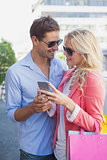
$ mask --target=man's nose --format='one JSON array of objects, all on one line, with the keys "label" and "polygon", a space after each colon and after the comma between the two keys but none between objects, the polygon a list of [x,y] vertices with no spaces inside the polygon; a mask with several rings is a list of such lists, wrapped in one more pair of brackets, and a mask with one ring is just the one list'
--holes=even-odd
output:
[{"label": "man's nose", "polygon": [[58,50],[58,44],[57,43],[52,47],[54,50]]}]

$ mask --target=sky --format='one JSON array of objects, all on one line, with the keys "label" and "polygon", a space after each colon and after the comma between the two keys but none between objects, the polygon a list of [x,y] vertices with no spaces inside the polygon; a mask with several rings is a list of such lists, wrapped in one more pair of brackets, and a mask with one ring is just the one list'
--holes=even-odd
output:
[{"label": "sky", "polygon": [[32,2],[34,2],[34,0],[0,0],[0,42],[2,37],[3,38],[8,41],[12,43],[13,48],[15,51],[16,52],[22,52],[29,51],[31,49],[32,45],[30,38],[29,31],[30,27],[32,23],[32,10],[31,5],[32,7]]}]

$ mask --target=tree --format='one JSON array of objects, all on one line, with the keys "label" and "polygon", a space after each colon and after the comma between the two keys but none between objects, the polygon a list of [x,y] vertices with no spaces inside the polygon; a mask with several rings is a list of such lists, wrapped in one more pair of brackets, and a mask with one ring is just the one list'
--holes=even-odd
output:
[{"label": "tree", "polygon": [[14,50],[12,48],[12,44],[9,42],[3,39],[1,39],[0,46],[0,84],[5,80],[6,72],[9,67],[16,62],[16,59]]},{"label": "tree", "polygon": [[55,56],[65,61],[66,61],[66,58],[64,54],[63,55],[63,50],[61,53],[57,53]]},{"label": "tree", "polygon": [[57,56],[59,57],[59,58],[65,61],[66,61],[65,58],[65,57],[63,53]]}]

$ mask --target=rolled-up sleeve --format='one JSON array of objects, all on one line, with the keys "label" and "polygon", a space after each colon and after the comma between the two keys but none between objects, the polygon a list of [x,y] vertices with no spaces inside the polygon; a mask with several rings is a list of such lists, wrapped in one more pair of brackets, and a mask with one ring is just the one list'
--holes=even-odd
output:
[{"label": "rolled-up sleeve", "polygon": [[50,117],[54,116],[56,109],[56,104],[54,103],[52,103],[52,108],[51,109],[47,111],[47,113]]},{"label": "rolled-up sleeve", "polygon": [[11,72],[11,69],[8,69],[5,80],[6,97],[6,108],[7,106],[6,111],[7,117],[11,120],[15,122],[16,121],[14,117],[14,113],[16,110],[16,109],[21,107],[21,89],[18,77],[17,78],[17,74],[16,76],[13,69]]},{"label": "rolled-up sleeve", "polygon": [[66,117],[68,121],[73,122],[76,117],[78,114],[80,110],[80,107],[76,104],[75,108],[72,114],[71,113],[69,110],[67,110]]}]

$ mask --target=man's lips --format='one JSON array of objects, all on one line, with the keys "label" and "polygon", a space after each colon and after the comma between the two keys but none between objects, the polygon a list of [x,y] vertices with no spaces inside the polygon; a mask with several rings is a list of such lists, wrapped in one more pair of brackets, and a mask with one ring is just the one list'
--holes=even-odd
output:
[{"label": "man's lips", "polygon": [[49,51],[49,53],[53,55],[54,53],[55,55],[55,51]]}]

